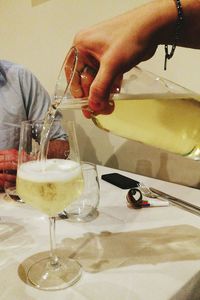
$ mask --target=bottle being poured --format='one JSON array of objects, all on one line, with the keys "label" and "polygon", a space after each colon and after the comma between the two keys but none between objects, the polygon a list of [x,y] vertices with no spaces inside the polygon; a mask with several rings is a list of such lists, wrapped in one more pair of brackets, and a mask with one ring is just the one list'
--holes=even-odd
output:
[{"label": "bottle being poured", "polygon": [[[172,82],[136,67],[124,75],[123,79],[120,85],[110,97],[111,102],[114,106],[113,112],[108,115],[100,115],[91,117],[94,123],[97,127],[117,135],[153,146],[174,153],[198,160],[200,159],[200,96],[195,93]],[[64,62],[57,85],[57,94],[55,97],[56,109],[59,105],[60,109],[87,109],[88,105],[87,90],[83,97],[78,97],[76,92],[77,86],[81,81],[81,75],[77,67],[81,65],[81,57],[76,48],[72,48]],[[87,77],[87,72],[83,75]]]}]

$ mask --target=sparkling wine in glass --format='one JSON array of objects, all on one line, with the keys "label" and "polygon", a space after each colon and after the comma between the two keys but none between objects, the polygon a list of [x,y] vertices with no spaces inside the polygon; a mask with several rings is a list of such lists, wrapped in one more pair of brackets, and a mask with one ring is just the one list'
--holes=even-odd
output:
[{"label": "sparkling wine in glass", "polygon": [[49,131],[44,149],[46,153],[42,155],[43,159],[41,159],[40,150],[41,133],[44,125],[43,121],[28,121],[22,122],[20,135],[19,156],[17,176],[17,191],[20,196],[26,203],[43,212],[49,217],[50,231],[50,248],[49,257],[38,261],[31,266],[27,275],[30,282],[39,289],[48,290],[57,290],[65,288],[75,283],[81,277],[81,268],[78,262],[72,259],[61,259],[56,255],[55,244],[55,216],[72,202],[82,193],[83,185],[83,180],[79,157],[78,145],[77,143],[74,124],[72,121],[61,122],[61,120],[54,120]]}]

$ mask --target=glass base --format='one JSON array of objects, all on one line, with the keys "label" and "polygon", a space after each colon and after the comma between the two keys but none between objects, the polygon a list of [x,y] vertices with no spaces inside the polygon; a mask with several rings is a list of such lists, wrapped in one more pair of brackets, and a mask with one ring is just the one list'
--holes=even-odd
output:
[{"label": "glass base", "polygon": [[50,262],[50,258],[45,258],[33,264],[30,268],[28,272],[28,279],[33,285],[39,289],[46,290],[57,290],[64,289],[76,283],[80,279],[81,275],[81,268],[80,264],[76,261],[72,259],[65,259],[67,260],[59,259],[58,264],[52,265]]},{"label": "glass base", "polygon": [[96,208],[92,209],[90,207],[90,211],[88,213],[87,211],[83,213],[83,212],[81,213],[75,209],[73,210],[74,209],[69,210],[67,209],[60,213],[59,214],[58,216],[62,219],[67,219],[67,221],[74,222],[88,222],[92,221],[97,218],[99,214],[97,209]]},{"label": "glass base", "polygon": [[98,212],[96,209],[94,210],[89,213],[85,215],[81,215],[74,213],[70,213],[66,212],[66,213],[68,217],[68,221],[75,222],[88,222],[92,221],[97,218],[98,214]]},{"label": "glass base", "polygon": [[16,188],[7,188],[6,193],[5,191],[4,199],[9,201],[13,200],[20,203],[24,203],[24,201],[17,195]]}]

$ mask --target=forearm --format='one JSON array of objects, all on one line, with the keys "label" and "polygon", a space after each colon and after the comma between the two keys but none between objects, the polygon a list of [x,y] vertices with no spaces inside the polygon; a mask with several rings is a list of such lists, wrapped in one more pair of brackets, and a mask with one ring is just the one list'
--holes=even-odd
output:
[{"label": "forearm", "polygon": [[183,4],[184,16],[184,23],[182,35],[182,39],[180,41],[180,45],[182,46],[200,49],[200,1],[198,0],[182,0]]},{"label": "forearm", "polygon": [[[151,9],[152,16],[147,12],[149,20],[150,28],[150,35],[152,39],[157,45],[162,44],[173,44],[175,41],[175,36],[177,16],[176,0],[156,0],[151,2],[147,5],[147,9]],[[183,13],[183,21],[181,31],[180,38],[176,44],[180,46],[199,49],[200,47],[200,0],[181,0],[182,9]]]},{"label": "forearm", "polygon": [[78,49],[81,59],[81,65],[88,65],[95,70],[95,77],[92,83],[88,87],[89,95],[83,95],[88,96],[90,110],[97,114],[101,113],[105,114],[111,112],[108,99],[112,89],[113,85],[120,76],[141,62],[149,59],[155,54],[158,45],[174,45],[200,49],[200,0],[181,0],[181,5],[183,13],[183,21],[180,30],[179,38],[177,40],[177,26],[178,12],[176,0],[152,0],[146,4],[111,19],[79,32],[75,37],[73,45]]}]

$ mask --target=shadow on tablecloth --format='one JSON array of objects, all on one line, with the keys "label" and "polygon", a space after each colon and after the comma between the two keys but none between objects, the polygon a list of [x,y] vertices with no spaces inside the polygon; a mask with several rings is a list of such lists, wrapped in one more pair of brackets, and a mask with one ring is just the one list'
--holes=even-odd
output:
[{"label": "shadow on tablecloth", "polygon": [[180,289],[182,290],[179,291],[171,298],[168,300],[199,300],[200,298],[200,272],[199,272],[194,276],[193,276],[187,284]]},{"label": "shadow on tablecloth", "polygon": [[[88,233],[79,238],[74,239],[70,238],[64,238],[57,252],[59,256],[64,258],[69,257],[78,260],[86,272],[100,272],[105,270],[138,264],[155,264],[173,261],[200,260],[200,229],[187,225],[179,225],[152,229],[127,232],[119,232],[115,233],[109,232],[102,232],[98,234],[94,233]],[[32,263],[48,256],[48,252],[43,252],[33,255],[22,262],[18,269],[19,276],[23,281],[27,283],[26,278],[27,271]],[[178,298],[174,298],[171,300],[180,299]],[[181,298],[185,300],[190,298]]]}]

